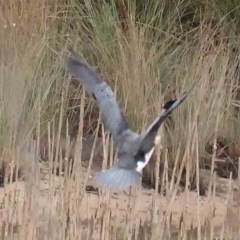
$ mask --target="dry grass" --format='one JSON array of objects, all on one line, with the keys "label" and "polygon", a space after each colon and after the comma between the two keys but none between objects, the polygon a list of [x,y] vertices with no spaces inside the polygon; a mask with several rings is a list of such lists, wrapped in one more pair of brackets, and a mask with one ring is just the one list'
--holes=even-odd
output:
[{"label": "dry grass", "polygon": [[[59,0],[51,3],[43,1],[9,1],[0,3],[0,122],[0,153],[1,157],[0,194],[0,239],[174,239],[238,239],[240,234],[239,179],[239,105],[239,39],[238,6],[231,2],[207,3],[203,6],[197,3],[164,1],[148,1],[145,5],[140,1],[109,1],[104,2]],[[124,191],[99,188],[92,179],[93,173],[112,164],[115,158],[115,150],[111,139],[99,122],[99,114],[94,103],[81,86],[75,85],[64,68],[64,59],[70,46],[77,50],[109,83],[114,89],[129,123],[134,130],[142,132],[161,109],[163,103],[179,95],[196,83],[196,89],[165,123],[161,130],[161,143],[146,171],[147,177],[151,178],[153,189],[147,189],[141,186]],[[214,171],[219,162],[231,167],[225,179],[219,178],[219,171]],[[219,138],[224,140],[224,150],[218,148]],[[207,152],[205,147],[213,144],[212,150]],[[204,170],[206,163],[209,170]],[[203,189],[206,196],[201,196]]]}]

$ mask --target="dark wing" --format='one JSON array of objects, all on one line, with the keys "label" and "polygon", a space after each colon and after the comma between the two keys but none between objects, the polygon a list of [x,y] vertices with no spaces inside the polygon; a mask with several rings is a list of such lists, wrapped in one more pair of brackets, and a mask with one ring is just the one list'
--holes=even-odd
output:
[{"label": "dark wing", "polygon": [[164,106],[163,109],[160,114],[153,122],[149,127],[144,135],[142,140],[140,146],[138,153],[143,152],[143,153],[147,153],[154,147],[155,143],[155,139],[159,128],[163,122],[174,109],[184,101],[190,92],[191,92],[192,88],[191,89],[191,90],[187,92],[186,92],[180,97],[179,98],[172,101],[167,102]]},{"label": "dark wing", "polygon": [[87,92],[93,94],[101,113],[101,117],[105,127],[111,134],[115,143],[117,147],[122,148],[120,147],[124,144],[124,140],[126,140],[125,135],[130,135],[128,134],[133,132],[129,129],[125,119],[121,111],[118,103],[110,86],[104,81],[103,81],[99,75],[80,60],[77,60],[70,58],[67,61],[67,67],[70,73],[75,76],[78,80],[80,82],[85,86]]}]

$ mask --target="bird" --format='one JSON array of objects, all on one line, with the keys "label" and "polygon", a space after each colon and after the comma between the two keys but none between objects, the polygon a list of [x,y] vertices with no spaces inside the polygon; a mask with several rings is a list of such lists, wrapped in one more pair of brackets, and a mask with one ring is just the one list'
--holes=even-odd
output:
[{"label": "bird", "polygon": [[193,86],[189,91],[185,92],[178,98],[167,102],[163,107],[161,112],[154,120],[147,129],[144,134],[139,134],[130,128],[121,110],[119,104],[111,87],[101,76],[84,62],[80,55],[71,50],[73,57],[68,57],[66,63],[68,72],[76,78],[85,88],[88,93],[93,96],[101,113],[101,120],[104,126],[110,133],[117,151],[117,158],[115,164],[111,168],[95,173],[94,178],[97,184],[102,186],[120,189],[126,189],[134,186],[140,183],[143,169],[148,163],[153,153],[155,146],[160,142],[160,136],[157,136],[158,130],[163,122],[175,108],[176,108],[184,101],[191,91]]}]

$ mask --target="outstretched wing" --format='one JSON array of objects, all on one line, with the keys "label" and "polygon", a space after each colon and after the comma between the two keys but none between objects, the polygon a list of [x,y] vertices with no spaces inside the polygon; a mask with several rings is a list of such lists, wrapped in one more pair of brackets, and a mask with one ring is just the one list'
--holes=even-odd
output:
[{"label": "outstretched wing", "polygon": [[[103,81],[99,75],[80,60],[76,60],[70,57],[67,61],[67,67],[70,73],[75,76],[78,80],[80,82],[85,86],[87,92],[93,94],[101,113],[101,117],[105,127],[111,134],[113,138],[115,144],[118,148],[122,147],[126,139],[126,135],[128,139],[130,135],[134,135],[134,133],[130,130],[124,117],[121,111],[118,103],[110,86],[104,81]],[[75,56],[77,55],[73,53]]]},{"label": "outstretched wing", "polygon": [[159,128],[163,122],[174,109],[178,106],[184,101],[191,91],[193,87],[192,87],[190,91],[186,92],[180,97],[179,98],[172,101],[167,102],[164,106],[163,109],[160,114],[153,122],[148,128],[145,133],[142,139],[138,153],[144,152],[142,153],[147,153],[154,147],[155,143],[155,139]]}]

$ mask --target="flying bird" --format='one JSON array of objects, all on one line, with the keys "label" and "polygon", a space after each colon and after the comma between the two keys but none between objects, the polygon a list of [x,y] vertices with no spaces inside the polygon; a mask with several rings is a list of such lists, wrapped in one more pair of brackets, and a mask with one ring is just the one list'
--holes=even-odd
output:
[{"label": "flying bird", "polygon": [[107,170],[104,170],[95,174],[94,178],[97,183],[104,186],[109,187],[123,189],[136,185],[141,179],[142,170],[148,163],[153,153],[155,145],[159,142],[159,138],[157,135],[158,130],[162,123],[173,110],[184,101],[192,89],[190,91],[186,92],[180,97],[172,101],[167,102],[160,113],[151,124],[143,135],[138,134],[130,129],[115,97],[114,93],[111,88],[98,74],[79,58],[77,54],[72,51],[74,57],[68,58],[66,63],[68,71],[77,78],[78,81],[85,86],[86,91],[94,97],[101,113],[101,119],[105,127],[110,133],[113,139],[114,143],[118,150],[117,160],[115,166]]}]

